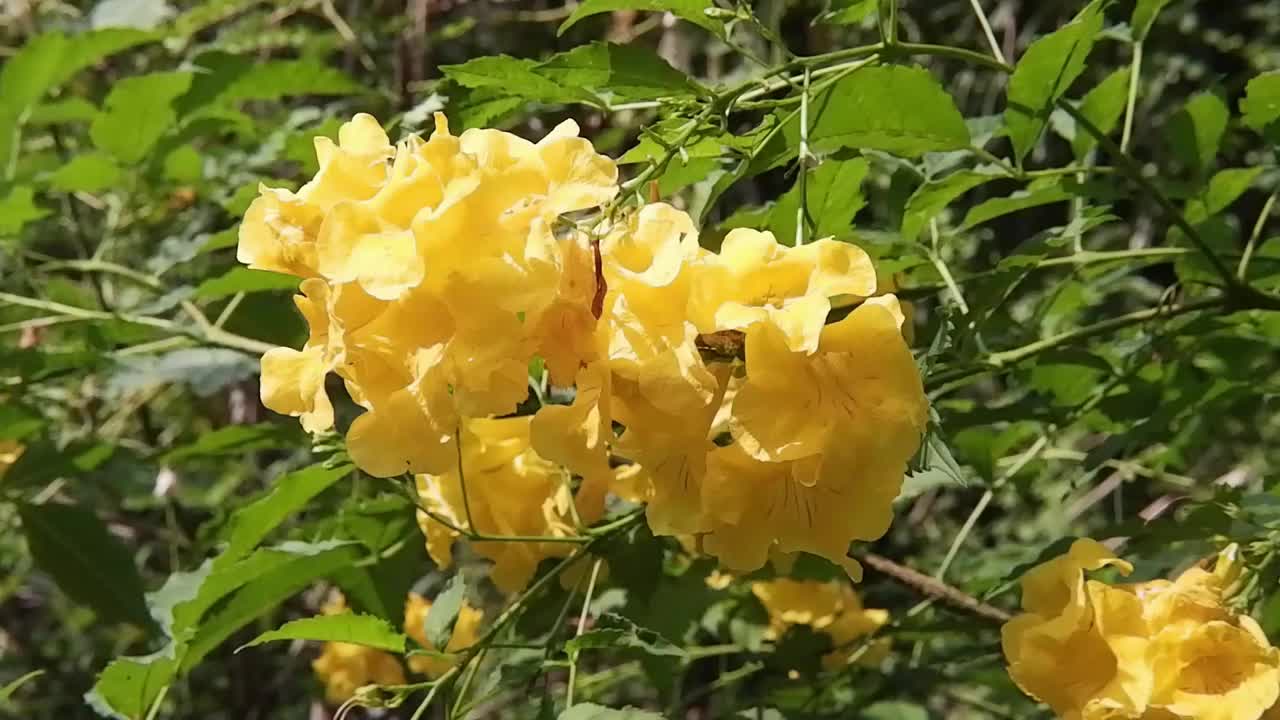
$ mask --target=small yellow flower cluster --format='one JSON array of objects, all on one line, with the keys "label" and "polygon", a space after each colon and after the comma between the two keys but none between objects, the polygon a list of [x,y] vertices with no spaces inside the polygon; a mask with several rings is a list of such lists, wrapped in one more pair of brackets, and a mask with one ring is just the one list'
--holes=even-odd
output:
[{"label": "small yellow flower cluster", "polygon": [[0,477],[2,477],[21,457],[25,450],[25,446],[18,442],[13,440],[0,440]]},{"label": "small yellow flower cluster", "polygon": [[780,638],[790,626],[804,625],[830,637],[834,649],[822,658],[824,667],[833,671],[852,662],[870,665],[878,664],[889,653],[891,642],[888,638],[868,638],[889,621],[887,610],[864,608],[860,596],[848,583],[841,581],[801,581],[783,578],[753,583],[751,589],[769,614],[769,626],[765,636],[770,639]]},{"label": "small yellow flower cluster", "polygon": [[[367,685],[396,685],[406,683],[405,671],[399,660],[389,653],[366,646],[351,643],[327,642],[312,666],[325,688],[326,699],[333,704],[340,704],[355,696],[359,689]],[[458,654],[476,642],[483,612],[463,603],[445,652]],[[425,621],[433,603],[417,593],[409,593],[405,607],[404,632],[428,651],[434,649],[425,634]],[[434,678],[448,670],[456,662],[450,658],[418,654],[406,658],[411,671]],[[345,599],[338,593],[321,611],[325,614],[339,614],[347,610]]]},{"label": "small yellow flower cluster", "polygon": [[1002,639],[1011,677],[1029,695],[1049,705],[1060,717],[1070,720],[1257,720],[1276,704],[1280,691],[1280,651],[1273,648],[1254,619],[1227,608],[1228,591],[1240,572],[1232,547],[1219,556],[1214,572],[1192,567],[1174,581],[1160,580],[1115,586],[1085,577],[1085,572],[1111,566],[1126,574],[1133,568],[1100,543],[1084,539],[1074,542],[1068,553],[1031,569],[1022,580],[1024,612],[1004,625]]},{"label": "small yellow flower cluster", "polygon": [[[790,249],[766,232],[734,229],[716,254],[700,247],[694,220],[672,206],[655,202],[632,212],[603,211],[592,223],[573,223],[568,213],[601,208],[619,192],[616,168],[565,122],[536,144],[496,130],[470,130],[453,137],[441,116],[429,141],[410,138],[393,147],[374,119],[361,114],[341,128],[338,143],[317,139],[320,172],[296,193],[266,187],[245,216],[238,256],[250,266],[304,277],[297,303],[312,329],[303,350],[273,349],[263,358],[262,397],[267,407],[298,417],[310,432],[331,428],[335,418],[323,381],[330,371],[343,378],[351,398],[365,409],[346,433],[349,455],[365,472],[385,477],[414,472],[427,513],[420,516],[433,558],[447,566],[457,527],[482,537],[565,535],[600,518],[607,491],[647,504],[648,522],[659,535],[698,535],[704,548],[734,570],[758,569],[772,554],[809,551],[858,570],[845,556],[850,542],[884,534],[907,462],[917,449],[928,415],[921,380],[903,335],[903,309],[880,285],[870,258],[856,246],[825,239]],[[494,579],[505,591],[522,588],[542,558],[566,552],[563,542],[498,543],[481,539],[475,549],[496,563]],[[553,386],[577,386],[572,405],[546,404],[532,416],[509,417],[528,396],[528,367],[541,357]],[[728,331],[744,333],[745,361],[703,358],[697,339]],[[826,324],[833,303],[850,310],[838,323]],[[569,475],[582,478],[575,495],[567,492]]]}]

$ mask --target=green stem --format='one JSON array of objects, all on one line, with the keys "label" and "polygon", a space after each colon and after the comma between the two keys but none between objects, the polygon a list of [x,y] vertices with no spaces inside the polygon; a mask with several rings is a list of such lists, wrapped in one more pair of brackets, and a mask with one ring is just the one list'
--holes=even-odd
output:
[{"label": "green stem", "polygon": [[1140,40],[1134,43],[1130,70],[1130,74],[1120,147],[1122,151],[1127,152],[1131,139],[1143,52],[1143,44]]},{"label": "green stem", "polygon": [[971,5],[994,57],[1001,63],[1005,63],[1006,59],[996,39],[988,18],[981,5],[979,0],[970,0]]},{"label": "green stem", "polygon": [[1280,191],[1274,191],[1267,199],[1255,222],[1250,236],[1237,267],[1237,277],[1242,282],[1246,282],[1247,272],[1258,242]]},{"label": "green stem", "polygon": [[[575,637],[580,637],[584,632],[592,598],[595,590],[602,559],[597,559],[593,565],[582,607],[578,620]],[[574,704],[574,695],[577,672],[577,663],[579,652],[576,648],[569,655],[569,670],[566,688],[566,709]]]}]

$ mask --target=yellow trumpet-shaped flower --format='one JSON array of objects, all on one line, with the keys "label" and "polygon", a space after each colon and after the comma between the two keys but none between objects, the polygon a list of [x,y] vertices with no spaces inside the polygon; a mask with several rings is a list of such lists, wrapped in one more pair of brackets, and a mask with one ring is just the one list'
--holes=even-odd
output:
[{"label": "yellow trumpet-shaped flower", "polygon": [[829,669],[836,669],[852,661],[867,664],[878,664],[888,653],[890,645],[888,638],[874,639],[868,638],[889,621],[887,610],[865,608],[858,593],[845,581],[820,582],[780,579],[752,583],[751,590],[769,615],[769,628],[766,634],[770,639],[780,638],[790,626],[805,625],[830,637],[834,649],[823,657],[823,665]]},{"label": "yellow trumpet-shaped flower", "polygon": [[690,304],[690,314],[698,329],[703,333],[729,329],[744,330],[758,323],[769,322],[781,330],[791,350],[813,352],[819,344],[819,338],[831,307],[831,298],[838,295],[869,296],[876,291],[876,273],[869,256],[856,246],[828,239],[793,248],[780,245],[771,233],[742,228],[733,230],[725,237],[719,254],[708,260],[701,273]]},{"label": "yellow trumpet-shaped flower", "polygon": [[[478,638],[478,630],[483,618],[483,611],[474,608],[464,601],[460,609],[450,638],[444,652],[454,654],[461,652],[474,645]],[[426,619],[432,607],[432,602],[419,594],[410,592],[405,607],[404,632],[427,650],[435,650],[426,635],[425,628]],[[456,664],[456,660],[451,658],[422,655],[411,655],[406,659],[411,671],[433,678],[438,677]]]},{"label": "yellow trumpet-shaped flower", "polygon": [[1051,706],[1062,718],[1153,720],[1258,720],[1276,704],[1280,691],[1280,652],[1273,648],[1255,621],[1228,608],[1226,593],[1231,578],[1233,558],[1224,555],[1215,574],[1193,567],[1172,582],[1165,580],[1113,586],[1083,577],[1085,572],[1111,564],[1127,572],[1131,566],[1092,540],[1077,540],[1068,554],[1031,569],[1023,579],[1023,606],[1026,611],[1006,624],[1001,635],[1011,676],[1024,691]]},{"label": "yellow trumpet-shaped flower", "polygon": [[[416,482],[422,503],[436,518],[420,511],[417,518],[427,540],[427,551],[441,567],[452,564],[452,543],[459,535],[450,526],[488,536],[563,537],[575,534],[574,516],[586,523],[599,518],[584,511],[569,491],[565,470],[538,455],[530,446],[530,416],[495,419],[471,419],[465,425],[461,435],[462,475],[454,468],[440,475],[419,475]],[[477,540],[470,544],[477,554],[494,562],[490,579],[504,592],[517,592],[527,584],[543,558],[567,556],[573,547],[570,543],[537,541],[518,542]]]}]

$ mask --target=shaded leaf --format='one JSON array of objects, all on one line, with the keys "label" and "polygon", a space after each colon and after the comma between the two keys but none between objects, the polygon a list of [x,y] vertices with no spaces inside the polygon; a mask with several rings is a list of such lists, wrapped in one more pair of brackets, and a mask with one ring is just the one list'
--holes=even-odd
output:
[{"label": "shaded leaf", "polygon": [[654,631],[643,627],[622,616],[611,613],[605,613],[596,619],[591,629],[565,643],[565,651],[571,653],[586,649],[630,649],[639,650],[649,655],[680,657],[685,655],[684,650]]},{"label": "shaded leaf", "polygon": [[1002,216],[1025,209],[1068,200],[1073,196],[1063,185],[1060,179],[1055,178],[1050,181],[1029,186],[1027,190],[1017,192],[1009,196],[989,199],[972,208],[966,215],[961,228],[966,230],[983,223]]},{"label": "shaded leaf", "polygon": [[461,574],[455,574],[450,579],[444,590],[438,594],[432,603],[431,610],[427,615],[424,626],[425,636],[432,646],[438,648],[447,648],[455,624],[465,598],[466,584]]},{"label": "shaded leaf", "polygon": [[676,69],[654,52],[643,46],[596,42],[554,56],[536,67],[536,74],[567,87],[579,87],[612,94],[618,99],[645,100],[669,97],[690,97],[703,92],[702,88],[688,76]]},{"label": "shaded leaf", "polygon": [[0,704],[8,701],[17,690],[28,683],[44,674],[45,670],[35,670],[22,675],[0,688]]},{"label": "shaded leaf", "polygon": [[1140,41],[1144,39],[1154,23],[1159,12],[1168,4],[1170,0],[1137,0],[1130,22],[1134,39]]},{"label": "shaded leaf", "polygon": [[275,630],[262,633],[248,643],[237,648],[236,652],[268,642],[283,640],[304,640],[337,642],[360,645],[403,654],[407,640],[406,636],[396,630],[383,618],[346,612],[340,614],[318,616],[291,621]]},{"label": "shaded leaf", "polygon": [[971,189],[988,182],[1007,177],[993,168],[970,171],[960,171],[939,179],[931,180],[917,188],[908,200],[905,208],[901,232],[903,239],[910,241],[916,240],[926,225],[949,204]]},{"label": "shaded leaf", "polygon": [[1069,24],[1033,43],[1019,60],[1008,84],[1008,107],[1005,113],[1005,120],[1016,157],[1020,162],[1036,143],[1045,127],[1054,104],[1083,70],[1085,61],[1092,48],[1103,22],[1102,1],[1095,0]]},{"label": "shaded leaf", "polygon": [[[841,235],[847,232],[854,217],[866,202],[861,185],[869,170],[869,163],[863,158],[844,160],[830,158],[809,172],[805,188],[805,214],[814,224],[809,240]],[[797,216],[801,200],[799,181],[778,200],[770,214],[769,228],[780,241],[791,245],[797,236]]]},{"label": "shaded leaf", "polygon": [[0,202],[0,236],[17,234],[27,223],[40,219],[50,214],[49,211],[35,204],[33,190],[25,185],[12,188],[9,192]]},{"label": "shaded leaf", "polygon": [[[1121,68],[1108,75],[1105,79],[1086,94],[1079,107],[1080,112],[1097,128],[1103,133],[1109,134],[1115,128],[1125,109],[1130,75],[1130,68]],[[1077,129],[1071,141],[1073,153],[1077,159],[1083,159],[1096,144],[1097,140],[1092,134]]]},{"label": "shaded leaf", "polygon": [[129,622],[146,628],[151,625],[144,598],[143,585],[130,552],[106,527],[94,512],[79,506],[55,503],[36,505],[23,503],[17,506],[30,551],[38,564],[72,600],[90,607],[104,620]]},{"label": "shaded leaf", "polygon": [[1189,167],[1198,173],[1204,172],[1211,166],[1218,151],[1230,117],[1229,111],[1224,101],[1214,92],[1202,92],[1192,97],[1171,120],[1167,132],[1170,144],[1175,154]]},{"label": "shaded leaf", "polygon": [[203,458],[227,455],[241,455],[260,450],[286,448],[299,444],[299,434],[290,427],[275,423],[262,423],[253,425],[232,425],[201,434],[195,442],[175,448],[163,455],[164,464],[173,464],[196,458]]},{"label": "shaded leaf", "polygon": [[186,383],[198,396],[207,397],[229,385],[246,379],[257,374],[258,363],[241,352],[216,348],[190,348],[149,356],[130,356],[122,359],[117,369],[108,380],[105,390],[109,396],[117,397],[165,383]]}]

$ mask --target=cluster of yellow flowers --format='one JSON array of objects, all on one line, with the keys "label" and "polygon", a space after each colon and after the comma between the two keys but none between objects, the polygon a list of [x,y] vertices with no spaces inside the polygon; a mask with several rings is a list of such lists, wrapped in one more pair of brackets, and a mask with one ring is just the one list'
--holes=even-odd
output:
[{"label": "cluster of yellow flowers", "polygon": [[[473,129],[454,137],[440,115],[429,141],[411,137],[393,146],[374,118],[360,114],[340,129],[338,142],[317,138],[318,175],[296,192],[265,187],[245,215],[237,257],[252,267],[303,277],[296,303],[311,326],[304,349],[274,349],[262,358],[262,398],[267,407],[297,417],[313,433],[335,424],[324,377],[335,372],[364,411],[346,432],[348,452],[360,469],[382,478],[413,472],[429,514],[421,516],[431,554],[442,566],[450,563],[454,528],[491,536],[569,534],[601,517],[607,492],[647,504],[648,522],[658,534],[698,536],[701,546],[735,571],[759,568],[772,553],[811,552],[858,569],[846,556],[850,541],[875,539],[886,531],[907,463],[918,447],[928,413],[920,377],[903,335],[904,314],[895,297],[886,294],[865,251],[830,239],[787,248],[766,232],[734,229],[715,253],[700,247],[694,220],[669,204],[651,203],[631,212],[607,205],[619,192],[615,163],[595,151],[568,120],[536,144],[497,130]],[[507,591],[523,587],[540,559],[565,551],[564,543],[476,543],[476,551],[496,562],[494,580]],[[577,388],[571,405],[544,404],[533,416],[511,417],[529,393],[529,367],[541,357],[552,385]],[[745,333],[745,361],[703,358],[697,339],[723,330]],[[840,321],[826,324],[834,302],[853,309]],[[570,475],[581,478],[575,493],[566,491]]]},{"label": "cluster of yellow flowers", "polygon": [[[405,671],[399,660],[389,653],[363,645],[328,641],[311,665],[325,688],[326,700],[338,705],[353,697],[365,685],[396,685],[406,683]],[[476,643],[483,612],[464,603],[460,610],[449,642],[444,652],[457,653]],[[433,603],[417,593],[409,593],[405,607],[404,632],[428,651],[434,650],[425,633],[425,621]],[[452,658],[423,654],[410,654],[406,660],[411,671],[434,678],[446,672],[455,662]],[[347,611],[345,598],[336,593],[323,609],[324,614],[339,614]]]},{"label": "cluster of yellow flowers", "polygon": [[1074,542],[1068,553],[1031,569],[1022,580],[1024,612],[1003,626],[1002,639],[1010,674],[1023,691],[1049,705],[1059,716],[1068,720],[1256,720],[1273,715],[1280,691],[1280,655],[1252,618],[1234,612],[1225,602],[1241,570],[1233,546],[1220,555],[1212,572],[1193,566],[1174,581],[1160,580],[1115,586],[1087,577],[1084,573],[1110,566],[1126,574],[1133,568],[1100,543],[1084,539]]},{"label": "cluster of yellow flowers", "polygon": [[781,578],[776,580],[756,582],[751,585],[751,591],[764,607],[769,616],[768,639],[779,639],[791,626],[804,625],[830,637],[833,649],[822,658],[823,666],[830,671],[854,662],[867,665],[879,664],[887,655],[891,645],[890,639],[869,637],[888,622],[889,615],[886,610],[865,608],[859,595],[846,581],[819,582]]}]

